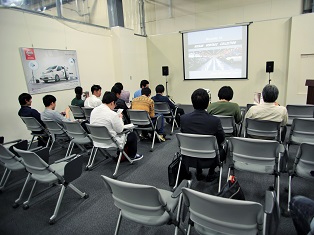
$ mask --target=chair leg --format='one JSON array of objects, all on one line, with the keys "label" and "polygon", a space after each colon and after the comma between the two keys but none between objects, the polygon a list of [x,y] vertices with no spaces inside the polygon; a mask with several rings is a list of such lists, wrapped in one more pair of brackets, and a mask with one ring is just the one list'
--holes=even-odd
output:
[{"label": "chair leg", "polygon": [[37,183],[37,181],[34,181],[34,183],[32,187],[31,191],[27,200],[27,202],[26,200],[23,204],[23,208],[25,209],[28,209],[29,205],[28,205],[32,196],[34,190]]},{"label": "chair leg", "polygon": [[188,225],[187,235],[190,235],[191,229],[191,224]]},{"label": "chair leg", "polygon": [[116,178],[116,175],[118,171],[121,159],[122,155],[122,151],[120,151],[116,166],[115,170],[113,174],[113,178]]},{"label": "chair leg", "polygon": [[29,144],[27,150],[29,150],[32,144],[35,137],[34,135],[32,138],[32,139]]},{"label": "chair leg", "polygon": [[30,179],[31,174],[28,174],[27,178],[26,179],[20,194],[18,198],[19,199],[16,199],[14,204],[13,205],[14,208],[18,207],[18,205],[22,198],[24,194],[26,186],[28,183]]},{"label": "chair leg", "polygon": [[173,191],[177,188],[179,179],[180,172],[182,164],[182,160],[180,159],[178,170],[175,184],[172,190]]},{"label": "chair leg", "polygon": [[278,174],[277,179],[277,200],[279,206],[280,204],[279,205],[280,200],[280,177]]},{"label": "chair leg", "polygon": [[62,200],[62,198],[63,198],[66,187],[63,185],[62,185],[58,200],[53,214],[50,218],[49,223],[51,224],[55,223],[55,220],[57,216]]},{"label": "chair leg", "polygon": [[219,183],[218,188],[218,192],[220,192],[221,188],[222,174],[222,164],[224,163],[219,163],[221,164],[220,169]]},{"label": "chair leg", "polygon": [[155,130],[154,131],[152,143],[151,150],[150,149],[151,153],[153,151],[155,139],[157,134]]},{"label": "chair leg", "polygon": [[50,153],[55,142],[54,138],[52,141],[52,143],[50,147],[49,151]]},{"label": "chair leg", "polygon": [[75,144],[71,141],[69,144],[65,157],[70,156],[70,154],[72,151],[72,146]]},{"label": "chair leg", "polygon": [[3,174],[2,178],[0,182],[0,190],[4,189],[4,188],[11,173],[11,170],[8,170],[8,168],[6,168],[4,173]]},{"label": "chair leg", "polygon": [[117,223],[115,231],[115,233],[113,234],[118,235],[119,230],[122,218],[122,214],[121,209],[120,211]]},{"label": "chair leg", "polygon": [[290,207],[291,195],[292,191],[291,193],[292,189],[291,191],[292,183],[292,177],[290,174],[288,184],[288,204],[287,211],[290,212]]},{"label": "chair leg", "polygon": [[72,184],[70,184],[72,183],[68,184],[68,188],[69,187],[83,198],[83,197],[86,198],[88,197],[88,194],[84,193],[81,191],[76,187]]},{"label": "chair leg", "polygon": [[88,163],[86,167],[88,169],[90,169],[93,165],[95,158],[95,157],[97,153],[98,149],[97,147],[93,147],[93,149],[92,149]]}]

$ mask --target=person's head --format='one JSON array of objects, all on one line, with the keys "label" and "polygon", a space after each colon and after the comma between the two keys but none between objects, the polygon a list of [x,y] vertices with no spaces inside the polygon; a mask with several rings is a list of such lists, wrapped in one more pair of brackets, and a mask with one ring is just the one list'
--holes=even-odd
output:
[{"label": "person's head", "polygon": [[83,98],[82,97],[83,90],[82,87],[78,86],[75,88],[75,90],[76,98],[79,99]]},{"label": "person's head", "polygon": [[225,86],[221,87],[218,93],[218,96],[220,100],[225,100],[229,101],[232,100],[233,96],[233,91],[231,87],[229,86]]},{"label": "person's head", "polygon": [[32,96],[30,94],[26,93],[21,93],[23,94],[19,95],[18,99],[21,106],[31,106],[32,100]]},{"label": "person's head", "polygon": [[91,88],[91,90],[92,94],[96,96],[96,97],[100,97],[101,95],[101,90],[102,88],[98,85],[93,85]]},{"label": "person's head", "polygon": [[192,93],[191,98],[191,99],[194,109],[203,110],[204,110],[208,107],[209,101],[209,96],[205,89],[199,88]]},{"label": "person's head", "polygon": [[141,93],[141,94],[147,96],[148,98],[151,94],[151,89],[148,87],[144,88],[142,88]]},{"label": "person's head", "polygon": [[279,90],[278,89],[275,85],[271,85],[270,84],[266,85],[263,89],[262,94],[264,102],[268,103],[272,103],[276,101],[278,97],[279,94]]},{"label": "person's head", "polygon": [[122,91],[123,89],[123,84],[119,82],[118,82],[113,85],[117,87]]},{"label": "person's head", "polygon": [[114,85],[111,90],[111,92],[112,92],[117,96],[115,97],[120,98],[121,93],[121,89],[115,85]]},{"label": "person's head", "polygon": [[163,85],[161,84],[160,84],[156,86],[155,90],[157,94],[162,94],[163,93],[165,89]]},{"label": "person's head", "polygon": [[149,81],[145,80],[142,80],[140,83],[140,87],[143,88],[149,87]]},{"label": "person's head", "polygon": [[56,105],[56,98],[52,95],[45,95],[43,98],[43,103],[47,109],[47,107],[48,107],[54,110]]},{"label": "person's head", "polygon": [[102,103],[106,105],[112,110],[115,108],[115,103],[117,99],[117,98],[114,92],[112,92],[106,91],[104,95],[103,94]]}]

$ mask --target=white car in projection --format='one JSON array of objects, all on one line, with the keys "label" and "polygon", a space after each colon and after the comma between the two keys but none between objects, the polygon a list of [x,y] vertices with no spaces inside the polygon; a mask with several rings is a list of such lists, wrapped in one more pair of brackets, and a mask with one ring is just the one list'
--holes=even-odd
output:
[{"label": "white car in projection", "polygon": [[49,67],[44,71],[40,77],[40,79],[46,83],[51,82],[57,82],[61,80],[62,79],[68,80],[70,77],[70,73],[68,72],[68,68],[59,65],[55,65]]}]

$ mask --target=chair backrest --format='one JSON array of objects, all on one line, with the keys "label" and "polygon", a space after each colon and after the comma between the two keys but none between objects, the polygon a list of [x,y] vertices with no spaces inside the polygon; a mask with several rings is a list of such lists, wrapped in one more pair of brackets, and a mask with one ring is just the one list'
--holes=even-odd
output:
[{"label": "chair backrest", "polygon": [[223,129],[225,133],[225,134],[230,135],[237,135],[237,129],[235,123],[234,117],[232,116],[215,115],[213,115],[219,118],[221,122]]},{"label": "chair backrest", "polygon": [[90,120],[90,116],[93,109],[94,108],[86,107],[82,107],[81,109],[83,110],[85,117],[88,121]]},{"label": "chair backrest", "polygon": [[145,216],[151,216],[158,224],[158,220],[157,216],[162,216],[166,211],[166,207],[167,203],[163,201],[163,200],[158,189],[152,186],[136,184],[124,182],[112,179],[108,177],[101,175],[102,178],[112,194],[114,201],[115,205],[124,213],[134,214],[134,218],[136,219],[136,215]]},{"label": "chair backrest", "polygon": [[26,125],[27,129],[33,132],[36,132],[45,131],[45,128],[33,117],[21,117],[21,118]]},{"label": "chair backrest", "polygon": [[275,139],[278,141],[282,140],[280,134],[281,136],[280,128],[281,124],[280,122],[276,122],[265,120],[250,119],[246,118],[245,123],[245,137],[249,136],[254,138],[255,137],[265,139]]},{"label": "chair backrest", "polygon": [[235,234],[239,235],[248,234],[262,234],[263,228],[263,208],[261,204],[256,202],[236,200],[219,197],[203,193],[187,188],[183,188],[182,191],[185,204],[189,207],[190,218],[194,223],[195,229],[201,233],[199,234]]},{"label": "chair backrest", "polygon": [[143,126],[148,125],[152,125],[152,122],[149,115],[147,111],[141,110],[136,110],[128,109],[127,111],[130,118],[131,123],[135,124],[133,125]]},{"label": "chair backrest", "polygon": [[69,107],[72,112],[74,118],[77,119],[85,119],[85,115],[84,112],[81,107],[72,105],[69,105]]},{"label": "chair backrest", "polygon": [[[14,150],[13,152],[8,149],[1,144],[0,145],[0,162],[3,162],[6,167],[10,168],[10,165],[16,164],[16,162],[20,162],[22,165],[21,160],[23,159],[21,159],[17,156],[14,154]],[[10,149],[14,147],[21,149],[26,150],[28,145],[26,140],[24,140],[10,147]]]},{"label": "chair backrest", "polygon": [[74,139],[80,139],[89,138],[88,134],[86,132],[82,127],[80,123],[76,121],[75,122],[69,121],[63,121],[63,123],[66,129],[66,133],[69,134],[67,135]]},{"label": "chair backrest", "polygon": [[296,172],[298,176],[309,179],[314,180],[314,178],[311,174],[311,171],[314,171],[314,154],[313,156],[314,150],[314,143],[301,143],[301,145],[300,145],[295,159],[293,168],[294,172]]},{"label": "chair backrest", "polygon": [[265,173],[270,174],[274,173],[275,171],[279,171],[278,166],[279,159],[284,150],[283,146],[279,142],[272,140],[266,140],[254,139],[238,137],[231,137],[229,140],[229,153],[233,160],[234,165],[236,169],[243,170],[251,172]]},{"label": "chair backrest", "polygon": [[66,133],[63,127],[56,122],[57,121],[49,120],[45,120],[47,121],[43,121],[50,133],[54,135],[59,135],[66,134]]},{"label": "chair backrest", "polygon": [[288,122],[287,124],[291,125],[294,118],[313,118],[314,116],[314,105],[287,105],[286,108],[287,108],[288,116]]},{"label": "chair backrest", "polygon": [[171,110],[169,104],[166,102],[155,102],[154,105],[154,109],[155,113],[166,114],[164,115],[171,114]]},{"label": "chair backrest", "polygon": [[215,136],[209,135],[190,134],[184,133],[177,133],[176,136],[177,137],[180,150],[181,154],[187,156],[199,158],[214,158],[219,155],[219,151],[217,141]]},{"label": "chair backrest", "polygon": [[111,147],[113,143],[118,149],[119,147],[119,145],[115,138],[113,137],[105,126],[100,126],[96,125],[86,124],[87,127],[90,132],[90,137],[92,138],[93,142],[96,142],[105,146]]},{"label": "chair backrest", "polygon": [[21,150],[14,147],[15,148],[13,148],[22,159],[27,171],[32,174],[39,175],[46,175],[52,172],[49,170],[48,169],[49,165],[35,153],[30,151]]},{"label": "chair backrest", "polygon": [[295,143],[299,144],[303,142],[305,142],[314,143],[314,118],[295,118],[293,120],[290,132],[289,138],[289,142],[291,143]]},{"label": "chair backrest", "polygon": [[255,104],[247,104],[246,107],[246,112],[253,106],[257,105]]}]

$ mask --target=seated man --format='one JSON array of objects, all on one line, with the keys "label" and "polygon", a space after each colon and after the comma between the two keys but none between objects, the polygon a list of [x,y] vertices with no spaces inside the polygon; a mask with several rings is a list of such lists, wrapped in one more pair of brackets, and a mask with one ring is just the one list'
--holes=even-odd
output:
[{"label": "seated man", "polygon": [[134,94],[134,98],[140,97],[142,94],[141,92],[142,88],[149,88],[149,81],[145,80],[142,80],[140,83],[140,89],[135,92]]},{"label": "seated man", "polygon": [[211,115],[216,115],[233,116],[235,120],[235,121],[238,125],[240,123],[242,119],[241,117],[241,113],[239,105],[235,103],[229,101],[232,100],[233,96],[233,91],[231,87],[229,86],[223,86],[219,91],[218,93],[219,101],[210,104],[207,109],[208,113],[213,114]]},{"label": "seated man", "polygon": [[[20,111],[19,109],[18,115],[21,117],[34,117],[44,128],[45,126],[43,122],[42,122],[40,113],[35,109],[31,108],[32,101],[32,97],[30,94],[26,93],[22,93],[18,98],[19,102],[21,106]],[[38,137],[38,146],[46,146],[47,140],[48,142],[48,137]],[[43,131],[39,132],[34,132],[34,134],[43,134]]]},{"label": "seated man", "polygon": [[120,88],[115,85],[115,86],[112,87],[111,92],[112,92],[116,95],[117,99],[115,103],[115,109],[123,109],[124,123],[126,124],[130,123],[130,122],[127,112],[128,107],[127,106],[125,101],[121,99],[121,92]]},{"label": "seated man", "polygon": [[[122,144],[123,138],[125,134],[122,133],[124,126],[122,119],[122,114],[119,114],[113,111],[115,107],[115,102],[117,99],[116,95],[112,92],[105,92],[102,101],[103,104],[93,109],[91,113],[90,119],[90,123],[93,125],[105,126],[113,137],[117,140],[119,144]],[[128,133],[127,140],[125,146],[127,149],[127,153],[130,158],[135,161],[142,159],[143,155],[137,153],[137,138],[135,132]],[[103,147],[108,147],[107,145]]]},{"label": "seated man", "polygon": [[245,116],[245,118],[255,119],[262,120],[267,120],[277,122],[281,122],[282,130],[281,135],[281,139],[282,143],[285,139],[286,131],[286,124],[288,119],[288,115],[287,110],[284,106],[279,106],[276,102],[279,93],[278,89],[275,85],[271,85],[267,84],[263,89],[262,94],[264,102],[264,103],[252,106],[247,112]]},{"label": "seated man", "polygon": [[[225,153],[223,149],[223,144],[225,141],[225,135],[219,118],[207,113],[206,109],[209,103],[209,96],[207,92],[203,89],[198,89],[193,92],[191,98],[194,109],[193,112],[185,114],[181,116],[181,132],[184,133],[196,134],[207,135],[213,135],[216,137],[218,145],[219,145],[220,159],[223,160],[225,159]],[[218,178],[218,174],[215,171],[215,169],[218,164],[218,158],[212,159],[201,159],[184,156],[183,163],[188,167],[189,165],[197,167],[196,176],[197,180],[201,180],[205,177],[202,174],[202,168],[209,168],[208,174],[206,177],[206,181],[210,182]]]},{"label": "seated man", "polygon": [[102,104],[102,103],[100,99],[101,94],[101,90],[102,88],[98,85],[94,85],[91,87],[91,91],[92,95],[86,99],[84,103],[84,107],[94,108]]},{"label": "seated man", "polygon": [[142,94],[141,96],[134,99],[133,99],[131,107],[131,109],[139,110],[143,110],[147,111],[149,115],[153,122],[154,124],[156,121],[158,116],[162,116],[158,119],[157,127],[158,129],[157,131],[159,135],[158,137],[161,141],[165,141],[165,135],[163,132],[163,128],[164,124],[163,115],[155,115],[154,108],[154,101],[150,98],[151,92],[150,88],[146,87],[148,88],[144,88],[141,90]]},{"label": "seated man", "polygon": [[118,82],[113,85],[117,87],[121,90],[121,94],[120,99],[124,100],[127,105],[131,104],[130,103],[130,92],[123,89],[123,84],[119,82]]},{"label": "seated man", "polygon": [[83,91],[82,87],[79,86],[75,88],[75,92],[76,96],[71,102],[71,105],[82,107],[84,107],[84,100],[82,98]]},{"label": "seated man", "polygon": [[62,114],[58,112],[55,110],[56,106],[56,98],[52,95],[47,95],[43,97],[43,102],[45,106],[45,110],[41,113],[41,120],[43,121],[47,121],[51,120],[56,122],[63,127],[63,121],[66,120],[70,121],[70,110],[68,106]]},{"label": "seated man", "polygon": [[[153,102],[167,102],[173,113],[176,107],[176,106],[167,96],[163,96],[164,90],[165,90],[164,86],[160,84],[161,85],[157,85],[155,89],[157,95],[151,98],[155,101]],[[175,118],[178,125],[179,127],[180,125],[180,116],[184,114],[184,110],[181,108],[177,108],[176,118],[175,116]]]}]

